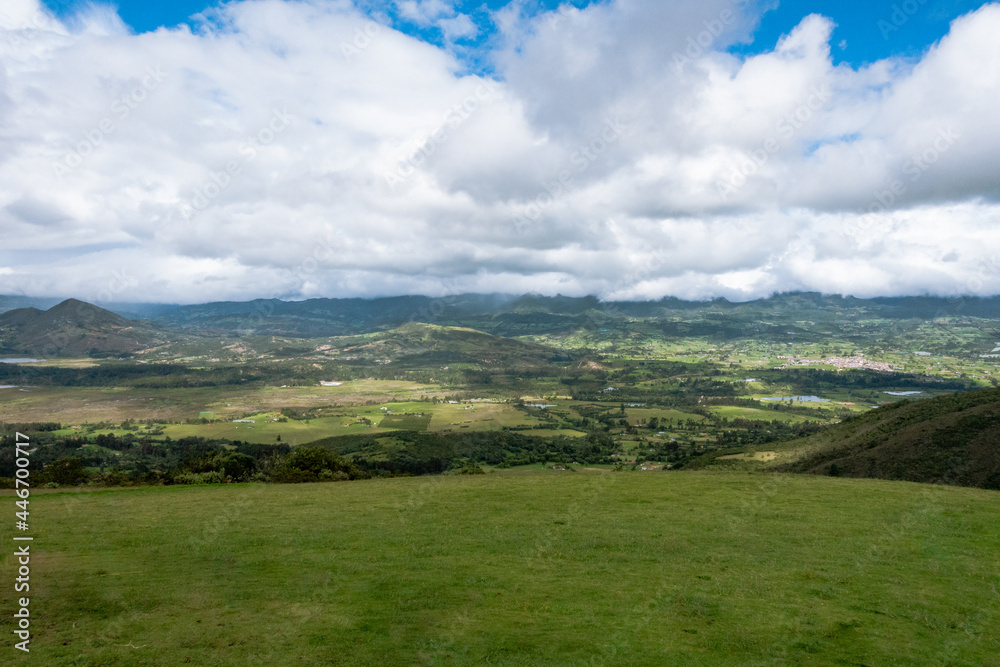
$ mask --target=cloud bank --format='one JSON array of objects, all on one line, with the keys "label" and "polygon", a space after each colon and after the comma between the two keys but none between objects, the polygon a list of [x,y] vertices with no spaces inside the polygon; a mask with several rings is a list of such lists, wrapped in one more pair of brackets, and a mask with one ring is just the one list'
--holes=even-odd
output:
[{"label": "cloud bank", "polygon": [[[344,0],[242,0],[205,14],[200,25],[133,35],[112,10],[96,7],[67,26],[42,10],[37,0],[7,0],[0,23],[0,293],[126,301],[198,302],[229,299],[528,291],[623,298],[752,298],[790,290],[873,295],[1000,293],[1000,130],[995,120],[1000,82],[1000,4],[989,3],[953,22],[949,34],[917,60],[887,59],[861,69],[831,64],[829,19],[811,14],[770,50],[750,57],[734,57],[726,48],[751,37],[761,10],[745,0],[621,0],[527,16],[516,2],[490,16],[497,30],[486,48],[495,76],[469,74],[452,46],[439,47],[402,33]],[[480,29],[445,0],[406,0],[396,10],[457,40]]]}]

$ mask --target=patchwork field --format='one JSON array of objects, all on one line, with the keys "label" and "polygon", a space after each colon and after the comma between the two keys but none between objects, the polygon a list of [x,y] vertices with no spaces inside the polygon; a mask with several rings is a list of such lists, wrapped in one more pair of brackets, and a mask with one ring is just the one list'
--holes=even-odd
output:
[{"label": "patchwork field", "polygon": [[198,418],[202,411],[213,411],[218,418],[235,419],[260,411],[329,405],[363,405],[368,402],[403,400],[440,394],[440,387],[410,382],[386,380],[357,380],[335,387],[192,387],[172,389],[161,389],[94,387],[38,387],[34,386],[0,389],[0,421],[51,421],[69,424],[106,421],[119,422],[128,419],[160,419],[177,422]]},{"label": "patchwork field", "polygon": [[[1000,577],[995,566],[1000,547],[1000,497],[996,492],[876,481],[722,473],[614,473],[592,468],[574,472],[543,471],[535,466],[471,477],[447,476],[304,485],[229,485],[47,493],[32,495],[33,547],[32,565],[33,663],[56,665],[258,665],[291,664],[396,665],[834,665],[987,665],[1000,653]],[[4,581],[14,580],[15,559],[5,551],[0,569]],[[0,631],[10,637],[11,617],[5,614]]]},{"label": "patchwork field", "polygon": [[711,408],[711,412],[721,417],[729,419],[741,419],[763,421],[799,422],[808,421],[809,417],[801,415],[769,410],[731,406]]}]

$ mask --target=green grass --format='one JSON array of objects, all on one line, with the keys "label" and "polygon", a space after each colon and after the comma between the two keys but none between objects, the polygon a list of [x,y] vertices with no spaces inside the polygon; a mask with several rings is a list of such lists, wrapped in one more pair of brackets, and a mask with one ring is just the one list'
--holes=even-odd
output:
[{"label": "green grass", "polygon": [[711,407],[710,411],[719,416],[730,419],[734,419],[738,418],[742,419],[764,421],[776,421],[797,423],[811,420],[810,417],[782,412],[775,410],[768,410],[753,408],[731,406]]},{"label": "green grass", "polygon": [[[705,417],[701,415],[682,411],[674,409],[640,408],[626,407],[626,413],[631,423],[641,419],[647,420],[654,417],[658,418],[661,422],[665,422],[669,420],[680,421],[678,420],[693,421],[704,421]],[[606,406],[610,408],[618,407],[619,404],[609,404]]]},{"label": "green grass", "polygon": [[[978,490],[861,480],[717,473],[538,472],[533,468],[473,477],[415,478],[293,486],[219,486],[37,494],[31,498],[33,663],[51,665],[318,665],[835,665],[991,665],[1000,651],[1000,579],[995,566],[1000,547],[1000,494]],[[13,582],[16,565],[7,549],[0,570],[3,582]],[[6,613],[0,631],[12,638],[10,613]],[[10,543],[10,527],[0,537]]]},{"label": "green grass", "polygon": [[201,425],[169,425],[164,428],[164,435],[177,439],[190,436],[197,436],[213,439],[225,439],[256,443],[273,444],[277,442],[277,437],[281,436],[281,442],[294,446],[337,435],[384,433],[388,430],[357,423],[351,417],[327,417],[307,420],[298,420],[290,419],[285,422],[274,421],[270,418],[258,418],[255,423],[219,422]]},{"label": "green grass", "polygon": [[384,416],[379,423],[379,427],[383,429],[393,429],[415,431],[426,431],[431,419],[431,415],[394,414]]},{"label": "green grass", "polygon": [[[449,403],[405,402],[384,403],[384,406],[396,413],[407,412],[413,414],[422,414],[430,417],[428,424],[417,429],[435,431],[455,430],[462,425],[473,431],[498,430],[506,426],[533,425],[539,423],[538,419],[515,409],[511,404],[482,402],[453,404]],[[379,407],[359,409],[358,414],[366,416],[378,422],[384,413]],[[386,417],[395,417],[400,416],[395,414]],[[404,428],[399,425],[392,428]]]},{"label": "green grass", "polygon": [[579,437],[583,437],[587,434],[584,432],[572,429],[532,429],[530,430],[521,431],[523,434],[536,437],[551,437],[558,436]]}]

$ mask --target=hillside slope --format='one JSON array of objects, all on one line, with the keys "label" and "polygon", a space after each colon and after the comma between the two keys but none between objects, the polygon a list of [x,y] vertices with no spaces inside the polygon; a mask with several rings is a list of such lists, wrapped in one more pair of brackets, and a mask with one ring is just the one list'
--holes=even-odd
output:
[{"label": "hillside slope", "polygon": [[818,434],[789,444],[789,448],[795,452],[792,461],[776,465],[774,470],[849,477],[861,477],[970,486],[1000,490],[1000,389],[994,388],[922,400],[900,402],[845,421]]},{"label": "hillside slope", "polygon": [[441,326],[412,322],[386,332],[336,339],[336,348],[326,351],[329,357],[343,361],[378,363],[391,362],[404,367],[419,367],[441,364],[470,364],[481,368],[542,369],[555,362],[570,361],[571,357],[558,350],[546,346],[509,339],[466,328]]},{"label": "hillside slope", "polygon": [[149,323],[134,322],[102,308],[74,299],[68,299],[44,311],[32,307],[16,309],[0,314],[0,353],[23,353],[42,356],[131,353],[158,343],[158,337]]}]

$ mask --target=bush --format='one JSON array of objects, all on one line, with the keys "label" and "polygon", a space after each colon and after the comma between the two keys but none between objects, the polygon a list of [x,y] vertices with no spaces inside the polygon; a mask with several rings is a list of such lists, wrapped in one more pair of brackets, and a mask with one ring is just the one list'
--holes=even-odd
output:
[{"label": "bush", "polygon": [[328,449],[321,447],[299,447],[286,457],[277,465],[272,473],[272,480],[277,482],[290,483],[299,483],[321,481],[335,481],[345,479],[357,479],[367,476],[353,464],[345,461]]},{"label": "bush", "polygon": [[210,471],[198,473],[192,472],[180,473],[174,476],[173,480],[174,484],[213,484],[224,483],[224,479],[221,473],[217,471]]},{"label": "bush", "polygon": [[124,471],[117,468],[113,468],[104,473],[93,477],[90,483],[93,485],[110,486],[123,486],[131,484],[133,481],[129,475]]},{"label": "bush", "polygon": [[195,459],[188,461],[185,466],[191,473],[202,473],[217,472],[226,481],[248,481],[257,470],[257,461],[252,457],[246,454],[230,451],[217,451],[206,453]]}]

